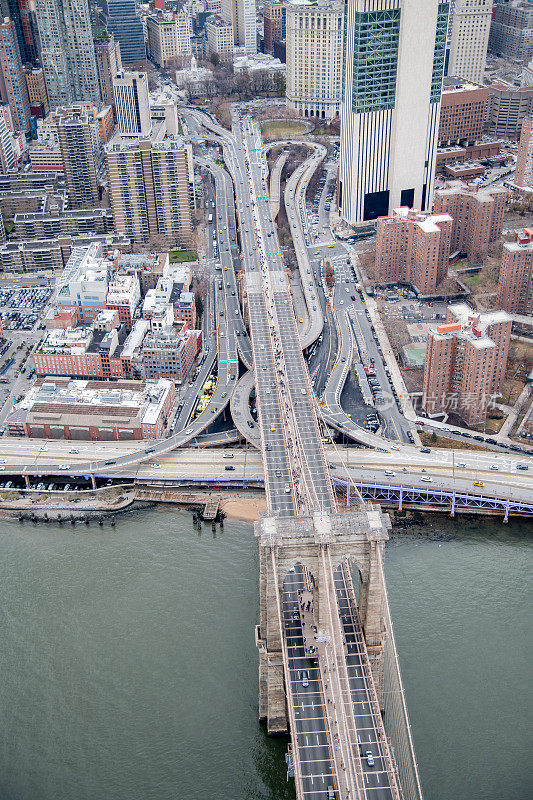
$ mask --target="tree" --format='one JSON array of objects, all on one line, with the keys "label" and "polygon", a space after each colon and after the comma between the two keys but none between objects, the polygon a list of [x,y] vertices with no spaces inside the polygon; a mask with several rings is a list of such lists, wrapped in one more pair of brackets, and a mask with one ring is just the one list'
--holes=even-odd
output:
[{"label": "tree", "polygon": [[437,436],[436,432],[432,432],[430,439],[431,439],[431,443],[435,444],[437,441]]},{"label": "tree", "polygon": [[195,304],[197,319],[200,320],[203,314],[204,309],[204,305],[203,300],[199,293],[195,294]]}]

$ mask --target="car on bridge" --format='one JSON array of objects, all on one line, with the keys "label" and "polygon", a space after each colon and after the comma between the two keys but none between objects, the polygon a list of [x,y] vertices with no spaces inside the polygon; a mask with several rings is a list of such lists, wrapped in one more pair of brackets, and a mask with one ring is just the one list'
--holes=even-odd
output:
[{"label": "car on bridge", "polygon": [[485,484],[481,481],[474,481],[474,484],[472,485],[479,487],[484,487]]},{"label": "car on bridge", "polygon": [[368,766],[374,766],[375,760],[374,762],[374,757],[371,751],[369,750],[370,751],[366,751],[365,755]]}]

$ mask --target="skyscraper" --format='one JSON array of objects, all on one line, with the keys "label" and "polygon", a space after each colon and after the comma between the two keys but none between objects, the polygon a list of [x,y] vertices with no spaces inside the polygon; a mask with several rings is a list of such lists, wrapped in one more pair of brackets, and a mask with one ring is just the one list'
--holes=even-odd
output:
[{"label": "skyscraper", "polygon": [[492,0],[453,0],[453,13],[450,8],[450,20],[448,29],[449,45],[449,54],[447,72],[450,76],[459,77],[478,82],[482,82],[486,61],[486,57],[491,24],[492,6]]},{"label": "skyscraper", "polygon": [[431,208],[447,28],[448,4],[433,0],[348,0],[345,27],[343,98],[341,106],[341,145],[339,187],[339,206],[342,217],[350,226],[388,214],[393,208],[404,206],[426,210]]},{"label": "skyscraper", "polygon": [[307,117],[333,118],[338,114],[341,97],[344,5],[339,2],[328,2],[321,0],[312,3],[307,0],[300,2],[296,1],[288,4],[286,14],[286,89],[287,105]]},{"label": "skyscraper", "polygon": [[35,0],[41,49],[41,58],[45,76],[48,96],[51,107],[79,101],[100,102],[100,96],[93,39],[87,0]]},{"label": "skyscraper", "polygon": [[255,0],[222,0],[222,18],[227,22],[232,24],[234,41],[236,46],[244,46],[248,54],[255,54],[257,50],[256,9]]},{"label": "skyscraper", "polygon": [[15,130],[25,133],[30,129],[30,109],[28,91],[25,77],[22,67],[14,22],[6,17],[0,27],[0,66]]},{"label": "skyscraper", "polygon": [[115,40],[119,41],[122,63],[126,65],[146,60],[146,50],[142,23],[136,12],[135,0],[107,0],[108,14],[108,32],[114,35]]},{"label": "skyscraper", "polygon": [[120,46],[115,40],[114,36],[106,33],[96,38],[94,42],[98,78],[102,102],[115,108],[115,102],[113,90],[113,78],[122,68],[120,50]]},{"label": "skyscraper", "polygon": [[134,72],[122,71],[113,78],[113,87],[115,99],[115,107],[118,127],[121,134],[126,135],[149,135],[151,128],[151,123],[149,102],[148,81],[147,74],[143,72]]}]

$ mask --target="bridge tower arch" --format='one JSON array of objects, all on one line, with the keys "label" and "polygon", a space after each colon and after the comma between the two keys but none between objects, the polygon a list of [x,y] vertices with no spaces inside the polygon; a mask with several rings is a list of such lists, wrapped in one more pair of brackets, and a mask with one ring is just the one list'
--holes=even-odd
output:
[{"label": "bridge tower arch", "polygon": [[356,566],[360,575],[359,596],[359,611],[364,630],[375,685],[382,704],[383,647],[385,631],[383,619],[384,588],[379,563],[390,526],[389,518],[376,506],[368,505],[361,511],[333,514],[320,511],[305,517],[286,518],[263,515],[255,525],[255,534],[259,541],[260,561],[260,608],[259,623],[256,628],[256,642],[259,652],[259,720],[266,722],[268,734],[285,734],[289,728],[284,670],[283,609],[283,582],[292,567],[300,563],[312,577],[315,615],[319,632],[328,629],[328,620],[324,617],[327,607],[324,591],[331,591],[333,574],[324,575],[324,570],[334,569],[347,560]]}]

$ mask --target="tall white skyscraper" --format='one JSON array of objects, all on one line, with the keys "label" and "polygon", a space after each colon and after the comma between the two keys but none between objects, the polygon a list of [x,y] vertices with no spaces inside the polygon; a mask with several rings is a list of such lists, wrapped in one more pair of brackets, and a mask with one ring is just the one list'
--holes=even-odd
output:
[{"label": "tall white skyscraper", "polygon": [[151,122],[149,101],[148,78],[145,72],[121,71],[113,79],[113,88],[118,129],[122,135],[149,135],[151,130]]},{"label": "tall white skyscraper", "polygon": [[35,0],[36,13],[41,49],[40,54],[45,77],[48,96],[51,107],[68,104],[77,101],[85,101],[100,102],[100,92],[97,73],[95,51],[87,0]]},{"label": "tall white skyscraper", "polygon": [[447,74],[454,77],[460,77],[480,83],[483,79],[491,22],[492,8],[493,4],[492,0],[451,0],[448,32],[448,45],[449,49]]},{"label": "tall white skyscraper", "polygon": [[227,22],[231,23],[233,28],[234,42],[236,46],[244,46],[248,54],[255,54],[257,50],[256,9],[255,0],[222,0],[222,18]]},{"label": "tall white skyscraper", "polygon": [[341,107],[341,144],[339,186],[339,204],[342,218],[352,226],[390,213],[393,208],[401,206],[429,209],[432,203],[434,174],[447,29],[448,5],[437,0],[348,0],[345,33],[343,96]]}]

